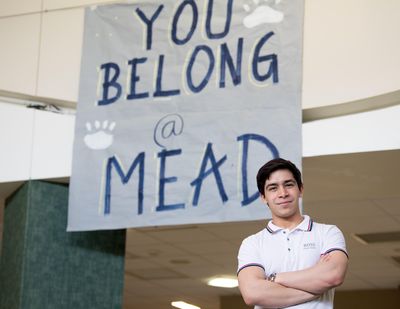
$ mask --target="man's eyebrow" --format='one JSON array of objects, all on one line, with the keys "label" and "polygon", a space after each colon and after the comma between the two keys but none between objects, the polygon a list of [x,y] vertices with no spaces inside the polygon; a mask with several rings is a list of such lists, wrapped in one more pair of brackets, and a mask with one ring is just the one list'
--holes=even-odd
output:
[{"label": "man's eyebrow", "polygon": [[270,183],[266,185],[265,188],[267,188],[271,186],[275,186],[279,184],[277,183]]},{"label": "man's eyebrow", "polygon": [[[281,183],[283,184],[292,183],[296,183],[296,180],[294,179],[287,179],[289,180],[285,180]],[[265,186],[265,190],[266,189],[271,186],[276,186],[280,184],[276,182],[272,183],[270,183]]]}]

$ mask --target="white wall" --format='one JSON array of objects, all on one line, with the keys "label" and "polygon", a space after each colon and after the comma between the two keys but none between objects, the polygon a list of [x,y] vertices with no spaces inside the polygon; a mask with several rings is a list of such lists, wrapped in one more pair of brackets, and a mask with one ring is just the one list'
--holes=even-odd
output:
[{"label": "white wall", "polygon": [[303,139],[303,157],[308,157],[337,154],[364,152],[380,151],[400,149],[400,136],[393,132],[400,132],[400,105],[398,105],[377,110],[327,119],[304,123],[302,127]]},{"label": "white wall", "polygon": [[70,101],[77,101],[79,80],[81,55],[81,49],[83,34],[84,11],[82,7],[77,9],[70,9],[63,11],[56,11],[43,14],[42,21],[39,60],[39,66],[37,78],[37,86],[35,95],[42,97],[55,98]]},{"label": "white wall", "polygon": [[[400,42],[398,38],[400,1],[396,0],[377,1],[373,0],[305,0],[304,49],[303,108],[308,108],[349,102],[398,90],[400,89]],[[0,77],[0,90],[35,96],[76,102],[78,93],[79,71],[83,29],[83,6],[116,1],[62,0],[1,0],[0,5],[0,40],[2,44],[0,51],[0,66],[2,70]]]},{"label": "white wall", "polygon": [[[0,19],[0,40],[1,44],[0,55],[0,66],[2,69],[2,74],[0,74],[0,89],[4,90],[32,95],[36,94],[37,75],[39,54],[40,26],[41,14],[30,14],[26,15]],[[1,7],[0,12],[2,12]]]},{"label": "white wall", "polygon": [[71,172],[72,152],[73,137],[75,117],[72,115],[65,115],[44,111],[27,108],[21,105],[2,103],[0,101],[0,143],[1,147],[0,158],[0,183],[12,182],[31,179],[39,179],[69,177]]},{"label": "white wall", "polygon": [[0,143],[1,147],[0,156],[0,182],[4,182],[22,179],[29,179],[31,163],[33,135],[34,111],[17,105],[0,103]]},{"label": "white wall", "polygon": [[400,89],[400,40],[398,40],[400,25],[400,0],[386,0],[382,1],[372,0],[306,0],[304,40],[303,108],[308,108],[349,102],[398,90]]}]

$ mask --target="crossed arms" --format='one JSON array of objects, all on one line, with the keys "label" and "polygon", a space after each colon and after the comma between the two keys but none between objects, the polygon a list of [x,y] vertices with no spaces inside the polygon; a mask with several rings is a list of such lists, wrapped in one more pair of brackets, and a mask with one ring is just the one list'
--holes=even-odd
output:
[{"label": "crossed arms", "polygon": [[281,308],[310,301],[317,298],[326,291],[343,283],[347,268],[348,258],[344,252],[337,250],[324,255],[320,259],[317,264],[307,269],[296,271],[278,273],[274,282],[267,281],[263,269],[257,266],[253,266],[247,267],[241,270],[238,275],[240,291],[244,300],[247,305],[257,305],[266,308]]}]

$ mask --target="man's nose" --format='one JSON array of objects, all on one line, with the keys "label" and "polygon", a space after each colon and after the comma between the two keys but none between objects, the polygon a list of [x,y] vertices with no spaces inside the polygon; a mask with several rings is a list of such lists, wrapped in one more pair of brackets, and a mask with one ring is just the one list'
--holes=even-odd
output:
[{"label": "man's nose", "polygon": [[284,186],[279,186],[279,190],[278,192],[279,196],[283,196],[283,197],[287,196],[288,193],[286,187]]}]

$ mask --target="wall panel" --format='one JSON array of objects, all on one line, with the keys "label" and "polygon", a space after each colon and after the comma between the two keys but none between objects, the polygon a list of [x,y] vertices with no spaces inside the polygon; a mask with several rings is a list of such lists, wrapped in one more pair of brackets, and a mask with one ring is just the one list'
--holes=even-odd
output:
[{"label": "wall panel", "polygon": [[71,173],[72,159],[72,149],[75,118],[73,115],[64,115],[41,111],[35,111],[34,132],[32,151],[32,158],[31,179],[42,179],[58,177],[69,177]]},{"label": "wall panel", "polygon": [[30,178],[30,172],[32,152],[33,118],[34,120],[33,110],[24,107],[11,104],[0,103],[0,143],[1,147],[0,156],[0,182],[8,182],[20,180],[25,180]]},{"label": "wall panel", "polygon": [[42,0],[1,0],[0,3],[0,17],[7,16],[24,14],[31,13],[36,13],[40,11],[41,10]]},{"label": "wall panel", "polygon": [[0,40],[1,44],[0,53],[0,66],[2,74],[0,74],[0,90],[4,90],[31,95],[35,94],[37,75],[37,71],[39,48],[40,26],[40,14],[33,14],[14,17],[4,18],[0,19]]},{"label": "wall panel", "polygon": [[[94,5],[98,4],[116,2],[115,0],[63,0],[43,0],[43,6],[45,10],[50,10],[68,8],[76,7],[81,6]],[[119,1],[122,2],[124,1]]]},{"label": "wall panel", "polygon": [[303,108],[309,108],[349,102],[398,90],[400,85],[400,42],[397,38],[400,27],[400,21],[398,14],[400,7],[400,2],[396,0],[379,1],[371,0],[338,0],[334,1],[318,0],[307,0],[305,8],[304,33],[304,39]]},{"label": "wall panel", "polygon": [[42,31],[40,49],[40,56],[38,80],[37,95],[41,97],[47,97],[76,102],[78,95],[79,78],[82,43],[84,15],[84,8],[43,13]]}]

